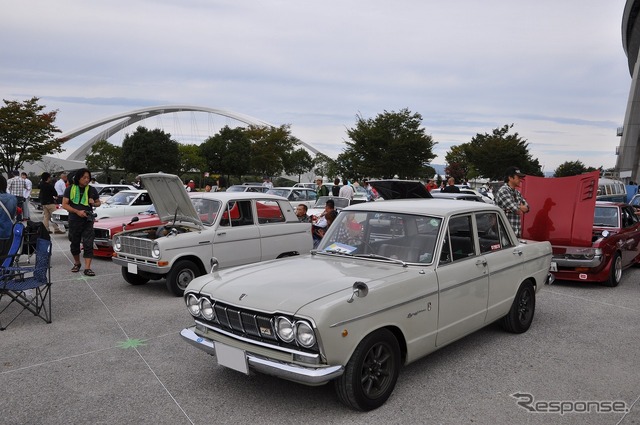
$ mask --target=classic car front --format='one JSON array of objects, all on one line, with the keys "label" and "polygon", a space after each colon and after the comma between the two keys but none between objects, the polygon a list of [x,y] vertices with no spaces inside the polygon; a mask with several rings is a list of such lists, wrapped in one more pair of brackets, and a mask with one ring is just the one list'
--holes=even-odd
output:
[{"label": "classic car front", "polygon": [[308,223],[300,223],[288,202],[283,198],[261,193],[187,192],[178,176],[161,173],[151,173],[138,176],[155,200],[154,204],[160,220],[167,225],[146,227],[117,234],[113,240],[114,257],[113,262],[121,266],[123,278],[132,285],[140,285],[152,280],[166,279],[167,288],[175,295],[181,296],[189,283],[195,278],[210,270],[215,256],[220,266],[225,267],[251,263],[309,252],[313,244]]},{"label": "classic car front", "polygon": [[[339,400],[354,409],[370,410],[381,406],[392,393],[402,364],[411,362],[498,319],[507,330],[518,333],[526,331],[532,323],[535,306],[535,292],[548,280],[551,249],[549,242],[518,242],[501,210],[488,204],[440,200],[406,200],[358,204],[343,210],[328,231],[317,251],[305,256],[215,271],[192,281],[185,291],[185,302],[196,323],[180,333],[187,342],[217,357],[218,364],[246,373],[255,371],[310,385],[319,385],[334,381]],[[492,225],[495,233],[487,232]]]},{"label": "classic car front", "polygon": [[102,219],[97,220],[94,224],[94,255],[100,257],[106,257],[111,258],[113,254],[112,238],[117,234],[124,231],[138,229],[143,227],[158,226],[162,224],[156,213],[155,209],[152,205],[144,212],[129,216],[118,217]]}]

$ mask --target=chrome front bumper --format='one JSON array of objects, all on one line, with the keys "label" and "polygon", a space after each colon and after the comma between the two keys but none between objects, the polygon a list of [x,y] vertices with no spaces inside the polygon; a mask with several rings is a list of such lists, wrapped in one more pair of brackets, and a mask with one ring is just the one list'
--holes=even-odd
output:
[{"label": "chrome front bumper", "polygon": [[[297,364],[291,363],[287,363],[271,359],[248,352],[245,352],[245,357],[250,369],[260,373],[274,376],[291,381],[312,386],[324,384],[342,375],[344,371],[344,366],[307,367]],[[184,339],[192,345],[210,354],[216,355],[214,340],[198,336],[193,330],[195,326],[183,329],[180,334]]]}]

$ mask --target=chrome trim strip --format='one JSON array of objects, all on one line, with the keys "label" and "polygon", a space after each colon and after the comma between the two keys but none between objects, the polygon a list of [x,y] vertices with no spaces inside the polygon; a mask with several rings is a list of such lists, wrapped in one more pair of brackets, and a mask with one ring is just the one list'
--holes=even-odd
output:
[{"label": "chrome trim strip", "polygon": [[[258,372],[288,380],[308,385],[321,385],[340,376],[344,373],[344,368],[342,365],[318,367],[306,367],[298,364],[282,362],[271,359],[245,351],[245,355],[250,368]],[[181,337],[190,344],[210,354],[215,355],[215,341],[199,336],[192,330],[196,327],[184,328],[180,333]]]},{"label": "chrome trim strip", "polygon": [[379,310],[358,316],[330,325],[330,329],[331,328],[343,325],[354,321],[373,316],[373,315],[384,312],[422,299],[427,298],[439,293],[435,290],[419,297],[413,299],[407,300],[397,304],[390,306],[384,308]]},{"label": "chrome trim strip", "polygon": [[209,324],[195,318],[196,323],[209,329],[213,331],[224,335],[228,337],[236,339],[249,344],[257,345],[274,350],[309,358],[319,362],[320,354],[316,354],[299,351],[284,347],[281,347],[270,344],[264,342],[251,339],[236,335],[225,330],[214,327]]}]

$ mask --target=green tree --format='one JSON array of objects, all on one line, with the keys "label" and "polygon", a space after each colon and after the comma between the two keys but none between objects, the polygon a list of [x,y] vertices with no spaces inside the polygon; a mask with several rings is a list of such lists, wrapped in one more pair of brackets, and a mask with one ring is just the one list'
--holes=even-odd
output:
[{"label": "green tree", "polygon": [[538,159],[534,159],[529,152],[527,141],[520,137],[518,133],[508,134],[513,124],[492,130],[491,134],[476,134],[470,142],[462,145],[469,163],[473,164],[479,175],[494,180],[503,180],[505,170],[510,166],[517,166],[524,174],[543,176]]},{"label": "green tree", "polygon": [[335,161],[326,155],[321,153],[317,153],[313,161],[314,162],[313,169],[314,173],[319,176],[333,176],[337,175],[337,171]]},{"label": "green tree", "polygon": [[559,165],[556,169],[554,173],[554,177],[562,177],[578,175],[587,172],[595,171],[597,169],[592,167],[587,167],[579,160],[574,161],[567,161]]},{"label": "green tree", "polygon": [[179,144],[178,148],[179,150],[179,175],[182,176],[187,173],[192,172],[197,172],[199,175],[203,170],[205,168],[206,162],[201,153],[200,145],[190,144]]},{"label": "green tree", "polygon": [[200,145],[200,151],[205,160],[205,168],[209,171],[216,174],[226,174],[227,178],[231,175],[235,176],[240,180],[241,176],[251,172],[251,142],[245,129],[240,127],[232,128],[225,126],[215,135],[207,139],[204,143]]},{"label": "green tree", "polygon": [[150,130],[139,125],[133,134],[127,134],[124,139],[122,145],[122,164],[127,172],[136,174],[161,171],[166,173],[177,174],[180,168],[179,149],[179,143],[171,139],[171,135],[159,129]]},{"label": "green tree", "polygon": [[290,125],[283,125],[279,127],[267,127],[249,126],[246,131],[251,141],[251,151],[252,169],[257,174],[265,176],[274,176],[279,174],[284,170],[283,158],[294,150],[299,144],[299,140],[290,134]]},{"label": "green tree", "polygon": [[446,174],[455,178],[456,182],[460,182],[467,178],[469,173],[470,165],[467,158],[465,150],[463,145],[452,146],[445,156],[445,160],[448,164],[445,170]]},{"label": "green tree", "polygon": [[299,148],[284,156],[283,161],[284,170],[286,174],[298,175],[298,182],[300,182],[301,175],[307,172],[313,168],[313,159],[306,149],[302,148]]},{"label": "green tree", "polygon": [[346,142],[347,147],[343,152],[347,157],[352,168],[351,174],[375,177],[391,177],[396,174],[401,178],[412,178],[426,176],[426,168],[435,156],[432,151],[435,144],[431,136],[425,133],[425,129],[421,127],[422,117],[419,113],[412,113],[406,108],[398,112],[391,112],[385,111],[373,119],[365,119],[360,115],[356,115],[356,127],[346,130],[350,140]]},{"label": "green tree", "polygon": [[90,152],[86,157],[86,164],[89,169],[100,172],[110,178],[114,168],[121,167],[122,147],[116,146],[110,143],[106,140],[100,140],[93,145]]},{"label": "green tree", "polygon": [[55,133],[62,133],[54,124],[58,111],[43,112],[46,106],[38,104],[39,98],[33,97],[22,102],[3,100],[6,105],[0,108],[0,165],[8,174],[11,170],[22,169],[24,162],[35,162],[41,160],[44,155],[62,152],[61,146],[67,140],[53,137]]}]

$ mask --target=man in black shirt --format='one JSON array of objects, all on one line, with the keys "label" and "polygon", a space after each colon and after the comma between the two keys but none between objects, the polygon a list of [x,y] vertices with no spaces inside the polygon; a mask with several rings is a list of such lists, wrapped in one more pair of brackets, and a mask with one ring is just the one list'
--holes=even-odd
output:
[{"label": "man in black shirt", "polygon": [[[43,223],[48,232],[52,233],[49,229],[49,225],[52,214],[56,209],[57,192],[51,182],[51,174],[45,171],[41,176],[41,181],[39,185],[40,192],[39,193],[39,197],[43,210]],[[54,223],[55,230],[53,233],[58,234],[63,234],[65,233],[58,225]]]}]

